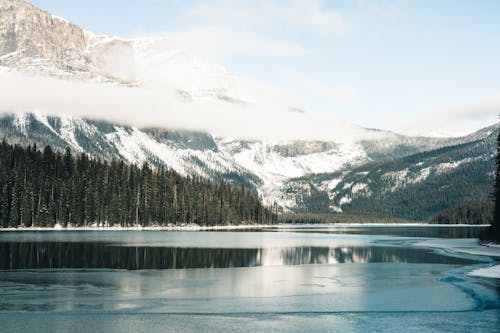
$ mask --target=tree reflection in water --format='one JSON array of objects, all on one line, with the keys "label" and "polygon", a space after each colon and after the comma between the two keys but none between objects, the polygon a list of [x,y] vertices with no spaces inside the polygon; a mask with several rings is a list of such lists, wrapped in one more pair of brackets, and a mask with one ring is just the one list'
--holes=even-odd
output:
[{"label": "tree reflection in water", "polygon": [[248,267],[274,265],[292,265],[315,264],[394,262],[405,263],[471,264],[475,261],[441,255],[425,249],[406,247],[390,247],[386,246],[344,247],[333,248],[325,247],[294,247],[253,249],[231,248],[196,248],[129,246],[120,246],[115,244],[86,242],[5,242],[0,244],[0,269],[6,270],[13,269],[96,268],[121,269],[135,270],[140,269],[165,269]]},{"label": "tree reflection in water", "polygon": [[321,224],[305,226],[298,224],[293,224],[283,227],[282,231],[294,232],[303,234],[306,233],[316,233],[340,235],[364,235],[368,234],[373,235],[385,235],[407,237],[427,237],[450,238],[478,238],[481,232],[486,229],[486,226],[440,226],[436,225],[428,226],[408,226],[402,227],[397,225],[393,226],[360,226],[352,225],[348,226],[336,225],[326,225],[322,226]]}]

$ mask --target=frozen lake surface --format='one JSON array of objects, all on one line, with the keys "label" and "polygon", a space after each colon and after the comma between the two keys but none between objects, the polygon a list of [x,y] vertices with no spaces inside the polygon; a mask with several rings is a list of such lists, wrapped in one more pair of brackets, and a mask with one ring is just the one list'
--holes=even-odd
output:
[{"label": "frozen lake surface", "polygon": [[84,231],[0,232],[0,308],[1,332],[53,332],[60,331],[83,332],[213,332],[230,331],[247,332],[266,331],[291,332],[497,332],[500,324],[500,279],[492,268],[500,257],[500,249],[480,247],[473,238],[480,229],[476,227],[388,226],[286,225],[272,231],[254,232],[206,232]]}]

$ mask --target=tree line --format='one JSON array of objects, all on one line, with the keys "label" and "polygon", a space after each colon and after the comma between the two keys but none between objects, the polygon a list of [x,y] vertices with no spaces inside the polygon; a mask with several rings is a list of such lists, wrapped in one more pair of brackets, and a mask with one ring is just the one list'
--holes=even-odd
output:
[{"label": "tree line", "polygon": [[481,234],[479,238],[484,241],[489,241],[500,242],[500,132],[497,137],[496,157],[495,161],[496,165],[495,178],[493,193],[494,203],[493,220],[490,227],[489,227]]},{"label": "tree line", "polygon": [[187,224],[192,223],[205,226],[235,224],[274,224],[278,218],[275,210],[264,206],[256,195],[241,186],[232,188],[223,182],[215,184],[196,177],[184,177],[165,167],[152,168],[145,162],[141,167],[115,159],[108,161],[82,153],[74,156],[68,147],[64,153],[56,152],[48,145],[41,152],[35,145],[26,147],[7,144],[4,140],[0,145],[0,227],[52,227],[56,225],[81,227],[82,226],[159,226]]},{"label": "tree line", "polygon": [[494,203],[490,202],[485,202],[485,203],[466,205],[456,207],[442,211],[431,217],[428,221],[429,223],[444,224],[491,224],[493,220]]},{"label": "tree line", "polygon": [[372,224],[389,223],[393,224],[402,223],[409,224],[417,221],[410,220],[398,219],[390,217],[379,216],[371,214],[364,214],[332,213],[283,213],[279,215],[278,220],[280,223],[295,224],[338,224],[342,223],[357,224],[363,224],[374,223]]}]

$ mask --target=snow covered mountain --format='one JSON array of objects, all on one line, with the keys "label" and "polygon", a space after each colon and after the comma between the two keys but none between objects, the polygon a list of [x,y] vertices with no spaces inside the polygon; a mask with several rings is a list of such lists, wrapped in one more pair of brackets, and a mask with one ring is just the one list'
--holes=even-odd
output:
[{"label": "snow covered mountain", "polygon": [[[139,164],[146,162],[153,164],[164,164],[184,175],[195,175],[215,180],[233,181],[257,190],[269,204],[278,199],[272,196],[287,179],[313,173],[332,171],[353,164],[360,165],[368,159],[360,144],[347,145],[330,142],[283,142],[279,143],[222,138],[215,138],[208,133],[189,131],[148,128],[142,129],[105,122],[66,116],[51,116],[39,111],[11,114],[0,117],[0,133],[11,143],[46,145],[50,145],[60,150],[70,147],[76,153],[87,152],[107,159],[116,158]],[[282,206],[293,207],[280,202]]]},{"label": "snow covered mountain", "polygon": [[174,91],[179,101],[187,103],[195,101],[205,104],[210,103],[216,106],[222,105],[240,107],[252,105],[270,108],[290,109],[294,106],[274,102],[281,99],[280,92],[267,86],[262,86],[236,76],[222,66],[205,60],[183,49],[176,48],[168,37],[125,40],[115,36],[94,34],[62,18],[53,15],[23,0],[0,0],[0,68],[4,71],[15,71],[68,80],[85,80],[129,86],[152,85],[164,91]]},{"label": "snow covered mountain", "polygon": [[410,219],[426,219],[437,213],[460,205],[479,204],[490,202],[490,197],[493,187],[496,152],[496,142],[500,128],[497,124],[460,139],[453,145],[398,158],[371,162],[352,169],[346,169],[331,173],[316,174],[290,180],[283,185],[284,193],[300,193],[299,197],[295,196],[298,210],[306,211],[313,207],[315,211],[330,211],[371,214]]},{"label": "snow covered mountain", "polygon": [[252,175],[235,163],[231,156],[224,152],[219,150],[216,142],[212,136],[206,133],[185,131],[173,131],[162,129],[140,129],[133,127],[118,125],[103,121],[85,119],[67,116],[51,116],[37,111],[30,113],[19,113],[2,116],[0,120],[0,134],[11,143],[18,143],[23,145],[34,144],[41,146],[50,145],[58,150],[64,150],[67,146],[75,153],[87,153],[107,159],[122,159],[130,163],[141,165],[145,162],[155,165],[164,164],[185,176],[200,176],[208,179],[234,181],[255,188],[257,181]]},{"label": "snow covered mountain", "polygon": [[[194,175],[217,181],[222,180],[255,189],[269,205],[276,203],[285,211],[296,209],[315,209],[311,203],[327,199],[326,208],[332,210],[349,210],[347,204],[364,193],[376,193],[368,181],[360,178],[366,171],[354,171],[367,166],[402,159],[443,148],[484,140],[498,129],[488,128],[469,136],[458,138],[435,138],[413,137],[352,126],[345,131],[349,137],[340,139],[251,139],[234,136],[230,137],[198,130],[181,130],[174,128],[140,128],[102,120],[91,120],[84,117],[66,115],[60,110],[27,110],[14,108],[1,111],[5,114],[0,117],[0,136],[12,143],[50,145],[61,150],[68,146],[76,153],[88,153],[108,159],[117,158],[132,163],[164,164],[186,176]],[[221,65],[215,64],[172,46],[168,37],[126,40],[113,36],[96,35],[21,0],[0,0],[0,75],[13,72],[53,78],[59,80],[83,81],[106,86],[117,86],[135,89],[152,86],[163,95],[185,108],[225,109],[243,114],[252,110],[267,110],[280,111],[284,117],[300,108],[290,96],[272,88],[239,78]],[[426,181],[425,170],[434,170],[433,160],[411,160],[423,167],[409,182]],[[490,155],[491,146],[484,144],[485,150],[481,150],[485,158]],[[108,110],[103,106],[101,113],[105,116]],[[403,172],[403,168],[386,172]],[[337,123],[337,128],[348,127]]]},{"label": "snow covered mountain", "polygon": [[[46,145],[62,150],[69,146],[75,153],[85,152],[108,159],[115,158],[139,164],[146,162],[156,165],[163,164],[186,176],[199,176],[212,180],[240,184],[257,191],[268,205],[276,203],[286,211],[304,207],[304,201],[310,200],[313,191],[328,193],[332,201],[330,209],[340,211],[352,198],[371,191],[366,182],[359,180],[348,180],[356,176],[364,175],[363,171],[353,174],[353,170],[378,163],[388,163],[399,158],[410,158],[416,152],[434,151],[438,148],[480,142],[495,135],[497,127],[487,128],[466,137],[449,139],[415,138],[393,135],[393,139],[363,141],[346,144],[324,141],[270,141],[217,138],[205,132],[174,130],[155,128],[138,128],[97,120],[91,120],[68,116],[51,116],[39,111],[27,113],[17,113],[0,117],[0,135],[11,143]],[[412,180],[400,180],[402,184],[424,181],[433,168],[439,168],[446,164],[450,170],[459,165],[459,162],[419,161],[415,164],[424,169]],[[494,150],[489,140],[478,153],[477,160],[490,160]],[[404,171],[387,171],[387,184],[399,184],[397,180],[388,181],[400,174],[402,178]]]},{"label": "snow covered mountain", "polygon": [[82,29],[74,24],[40,9],[27,2],[19,0],[0,0],[0,66],[32,73],[43,74],[66,79],[93,79],[103,81],[127,83],[113,69],[111,58],[114,54],[121,54],[120,60],[132,64],[132,43],[109,37],[96,36]]}]

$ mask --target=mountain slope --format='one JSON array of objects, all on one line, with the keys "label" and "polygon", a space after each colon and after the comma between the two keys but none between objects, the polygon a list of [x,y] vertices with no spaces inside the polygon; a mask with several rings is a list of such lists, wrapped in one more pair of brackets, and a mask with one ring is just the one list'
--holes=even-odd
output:
[{"label": "mountain slope", "polygon": [[300,187],[306,195],[301,197],[299,208],[304,211],[339,211],[353,213],[367,213],[409,219],[427,219],[435,213],[462,205],[482,203],[490,200],[494,174],[496,138],[498,134],[498,126],[474,134],[469,138],[479,138],[479,134],[488,135],[480,139],[391,160],[368,163],[357,168],[331,173],[315,175],[292,180],[284,187],[291,191]]},{"label": "mountain slope", "polygon": [[[140,165],[145,162],[155,165],[165,165],[183,175],[197,175],[207,179],[239,184],[258,192],[267,204],[277,204],[285,211],[295,210],[322,211],[328,210],[357,212],[368,211],[383,214],[388,213],[386,205],[396,205],[398,197],[408,198],[417,186],[423,186],[420,190],[428,198],[433,185],[447,181],[451,183],[470,184],[462,178],[468,173],[472,172],[484,175],[492,170],[494,147],[493,139],[498,130],[497,126],[489,127],[465,137],[443,139],[411,138],[395,135],[394,141],[376,140],[348,144],[322,141],[291,141],[271,142],[218,138],[204,132],[173,130],[154,128],[141,129],[112,123],[66,116],[51,116],[40,112],[11,114],[0,117],[0,134],[10,143],[50,145],[61,151],[69,147],[75,152],[85,152],[108,159],[116,158]],[[440,146],[448,143],[456,144],[408,156],[404,152],[423,151],[431,146]],[[422,213],[407,214],[390,212],[394,217],[423,218]],[[478,186],[483,189],[491,179],[480,176]],[[464,199],[466,193],[470,199],[470,192],[462,192],[456,202],[470,202]],[[406,156],[395,159],[377,158],[382,151],[384,156]],[[459,173],[461,177],[449,179],[450,172]],[[438,208],[449,208],[449,204],[440,204]],[[449,203],[455,200],[447,193]],[[486,196],[477,194],[478,200]],[[430,208],[429,213],[438,210]],[[400,148],[403,141],[405,149]],[[466,171],[460,171],[463,166]]]},{"label": "mountain slope", "polygon": [[155,165],[163,164],[185,176],[196,175],[215,180],[226,179],[229,183],[233,180],[246,185],[250,188],[254,188],[256,179],[241,168],[228,156],[218,151],[217,145],[212,136],[205,133],[184,131],[171,131],[159,129],[149,129],[141,130],[127,126],[116,125],[108,122],[88,120],[66,116],[50,116],[40,112],[5,115],[0,118],[0,133],[10,143],[17,143],[26,145],[35,143],[41,146],[49,145],[60,151],[69,146],[74,152],[84,152],[100,156],[106,159],[122,159],[128,162],[140,165],[145,162]]}]

